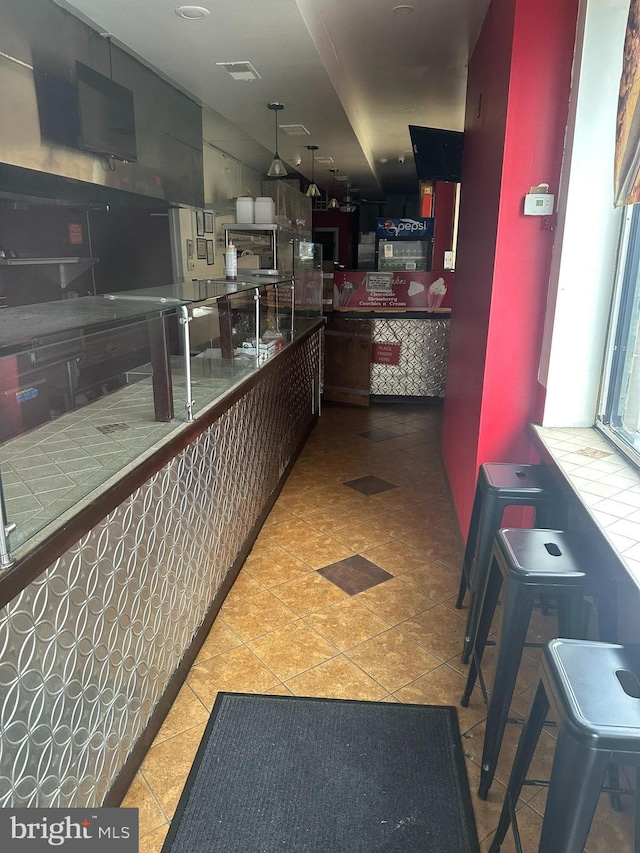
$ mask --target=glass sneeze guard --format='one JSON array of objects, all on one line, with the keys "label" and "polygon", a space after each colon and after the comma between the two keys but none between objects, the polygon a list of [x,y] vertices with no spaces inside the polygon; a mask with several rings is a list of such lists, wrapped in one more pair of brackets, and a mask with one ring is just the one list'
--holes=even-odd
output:
[{"label": "glass sneeze guard", "polygon": [[[298,306],[291,277],[277,278],[248,275],[236,281],[214,280],[194,281],[0,311],[0,478],[4,492],[5,520],[17,526],[7,534],[9,552],[32,544],[43,529],[62,521],[95,489],[104,489],[228,393],[321,317],[321,276],[316,299],[308,288]],[[157,366],[164,361],[166,370],[159,380]],[[0,530],[0,572],[3,567]]]}]

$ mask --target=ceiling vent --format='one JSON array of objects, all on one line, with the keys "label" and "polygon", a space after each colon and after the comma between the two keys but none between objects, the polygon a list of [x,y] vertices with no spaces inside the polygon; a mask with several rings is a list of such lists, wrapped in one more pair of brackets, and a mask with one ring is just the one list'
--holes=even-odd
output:
[{"label": "ceiling vent", "polygon": [[334,159],[332,157],[328,156],[321,156],[315,158],[315,162],[322,164],[329,164],[329,165],[334,163]]},{"label": "ceiling vent", "polygon": [[215,64],[220,67],[228,73],[234,80],[243,81],[252,81],[258,79],[262,79],[258,72],[249,61],[240,61],[236,62],[219,62]]},{"label": "ceiling vent", "polygon": [[307,136],[311,134],[304,126],[300,124],[284,125],[280,124],[279,127],[281,131],[285,134],[289,136]]}]

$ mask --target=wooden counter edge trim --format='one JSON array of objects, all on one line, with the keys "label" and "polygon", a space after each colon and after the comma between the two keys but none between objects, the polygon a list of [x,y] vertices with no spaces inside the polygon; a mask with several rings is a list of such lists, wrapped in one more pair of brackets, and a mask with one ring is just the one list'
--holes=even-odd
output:
[{"label": "wooden counter edge trim", "polygon": [[336,319],[382,319],[391,320],[395,319],[400,320],[424,320],[451,319],[452,313],[452,309],[446,307],[445,309],[419,310],[412,310],[402,311],[391,309],[382,309],[371,311],[365,311],[357,309],[340,309],[324,310],[325,317]]},{"label": "wooden counter edge trim", "polygon": [[131,785],[134,778],[186,679],[193,664],[210,631],[214,621],[226,597],[237,577],[261,529],[288,477],[288,476],[318,419],[316,414],[294,453],[290,461],[256,521],[212,601],[203,621],[176,669],[171,677],[142,734],[135,743],[120,772],[103,800],[102,807],[116,807],[120,805]]},{"label": "wooden counter edge trim", "polygon": [[139,464],[79,511],[67,524],[54,532],[31,551],[20,558],[0,579],[0,609],[4,607],[54,562],[97,524],[160,470],[183,449],[191,443],[259,382],[276,369],[282,358],[289,357],[307,340],[325,326],[324,318],[319,318],[313,325],[237,386],[232,392],[213,404],[206,412],[146,459]]}]

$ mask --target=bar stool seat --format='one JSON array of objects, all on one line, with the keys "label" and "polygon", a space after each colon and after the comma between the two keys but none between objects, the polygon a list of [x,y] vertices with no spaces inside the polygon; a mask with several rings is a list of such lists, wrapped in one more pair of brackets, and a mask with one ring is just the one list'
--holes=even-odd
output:
[{"label": "bar stool seat", "polygon": [[[515,812],[515,808],[550,706],[559,727],[538,853],[583,853],[609,762],[640,767],[640,647],[557,638],[544,648],[536,692],[517,750],[498,827],[489,852],[498,853]],[[638,850],[638,823],[634,848]]]},{"label": "bar stool seat", "polygon": [[456,607],[461,609],[467,589],[471,592],[462,658],[463,664],[468,662],[479,616],[479,592],[482,588],[489,565],[494,537],[500,527],[505,509],[509,506],[529,506],[535,508],[535,527],[563,528],[566,524],[566,504],[544,465],[505,463],[485,463],[480,466],[463,562],[459,591]]},{"label": "bar stool seat", "polygon": [[489,701],[478,794],[481,799],[486,799],[495,774],[503,739],[534,602],[538,596],[549,596],[558,604],[558,636],[578,638],[586,633],[584,600],[586,595],[595,594],[602,609],[602,630],[607,640],[615,636],[615,610],[608,605],[610,596],[600,595],[598,553],[592,538],[583,533],[547,530],[508,528],[497,531],[489,570],[481,597],[480,616],[473,646],[471,664],[461,704],[466,707],[477,679],[499,595],[503,588],[503,613],[499,631],[494,681]]}]

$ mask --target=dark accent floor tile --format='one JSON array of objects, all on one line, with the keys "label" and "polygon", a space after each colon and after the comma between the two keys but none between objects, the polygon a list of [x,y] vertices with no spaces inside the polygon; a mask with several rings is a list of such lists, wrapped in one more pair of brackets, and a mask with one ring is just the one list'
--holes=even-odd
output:
[{"label": "dark accent floor tile", "polygon": [[391,574],[360,555],[355,555],[317,570],[317,572],[349,595],[355,595],[394,577]]},{"label": "dark accent floor tile", "polygon": [[360,436],[368,439],[374,441],[383,441],[388,439],[397,438],[399,434],[382,429],[374,429],[359,434]]},{"label": "dark accent floor tile", "polygon": [[104,434],[130,429],[127,423],[114,423],[110,424],[100,425],[96,427],[97,430]]},{"label": "dark accent floor tile", "polygon": [[363,494],[368,496],[380,493],[397,487],[396,485],[375,476],[371,475],[346,482],[343,484]]}]

